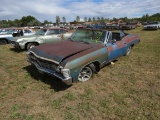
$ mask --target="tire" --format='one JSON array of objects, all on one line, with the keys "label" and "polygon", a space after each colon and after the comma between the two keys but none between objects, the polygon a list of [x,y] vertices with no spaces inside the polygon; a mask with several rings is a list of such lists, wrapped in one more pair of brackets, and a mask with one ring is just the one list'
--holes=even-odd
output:
[{"label": "tire", "polygon": [[126,54],[127,56],[130,55],[130,54],[132,50],[132,46],[129,46],[127,49],[125,56]]},{"label": "tire", "polygon": [[0,45],[8,44],[7,43],[7,41],[5,40],[0,40]]},{"label": "tire", "polygon": [[34,47],[38,45],[35,43],[29,43],[27,46],[27,50],[32,49],[30,48]]},{"label": "tire", "polygon": [[94,64],[90,64],[90,65],[85,66],[80,72],[78,76],[78,81],[83,82],[85,82],[89,80],[93,75],[96,71]]}]

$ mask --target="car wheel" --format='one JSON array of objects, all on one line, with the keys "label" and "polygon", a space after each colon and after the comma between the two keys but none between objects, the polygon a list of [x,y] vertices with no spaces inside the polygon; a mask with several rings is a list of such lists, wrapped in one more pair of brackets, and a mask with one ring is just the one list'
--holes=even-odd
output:
[{"label": "car wheel", "polygon": [[38,45],[35,43],[29,43],[27,46],[27,50],[28,50]]},{"label": "car wheel", "polygon": [[89,80],[92,76],[95,71],[95,66],[92,64],[89,65],[84,67],[79,74],[78,79],[80,82],[84,82]]},{"label": "car wheel", "polygon": [[5,40],[0,40],[0,45],[8,44],[7,43],[7,41]]},{"label": "car wheel", "polygon": [[133,46],[129,46],[127,49],[127,51],[125,55],[129,55],[131,53],[132,47]]}]

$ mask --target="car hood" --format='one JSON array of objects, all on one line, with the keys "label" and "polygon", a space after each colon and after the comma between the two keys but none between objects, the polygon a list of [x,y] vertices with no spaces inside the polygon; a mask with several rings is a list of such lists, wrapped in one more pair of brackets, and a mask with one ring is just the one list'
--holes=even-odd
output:
[{"label": "car hood", "polygon": [[30,35],[17,37],[14,37],[10,40],[13,41],[17,41],[19,39],[27,38],[38,37],[42,35],[37,35],[33,34],[35,35]]},{"label": "car hood", "polygon": [[33,53],[36,56],[42,59],[43,59],[54,62],[58,64],[65,59],[70,57],[74,55],[82,52],[96,47],[96,46],[100,46],[97,48],[102,47],[104,47],[104,44],[90,44],[81,42],[77,42],[68,40],[64,41],[63,41],[55,43],[41,45],[31,48],[29,52]]}]

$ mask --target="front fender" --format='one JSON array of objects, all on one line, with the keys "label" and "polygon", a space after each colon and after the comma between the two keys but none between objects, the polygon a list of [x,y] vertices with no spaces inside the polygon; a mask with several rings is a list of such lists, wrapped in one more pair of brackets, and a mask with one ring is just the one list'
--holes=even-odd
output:
[{"label": "front fender", "polygon": [[41,41],[37,39],[39,38],[37,37],[32,37],[34,38],[29,38],[25,39],[27,38],[21,40],[20,42],[19,40],[19,47],[20,45],[21,49],[25,49],[26,45],[29,43],[35,43],[35,42],[39,44],[43,44],[39,42]]},{"label": "front fender", "polygon": [[39,37],[34,40],[34,42],[36,42],[40,44],[42,44],[46,43],[45,38],[43,37]]},{"label": "front fender", "polygon": [[80,71],[81,71],[82,68],[91,63],[95,63],[93,62],[99,63],[100,67],[101,66],[105,63],[106,63],[106,62],[108,58],[108,52],[106,47],[102,47],[104,48],[101,48],[97,50],[93,50],[93,49],[82,52],[72,56],[68,58],[63,61],[62,60],[61,66],[63,66],[63,68],[71,70],[70,71],[71,77],[73,78],[73,82],[78,80],[78,76]]}]

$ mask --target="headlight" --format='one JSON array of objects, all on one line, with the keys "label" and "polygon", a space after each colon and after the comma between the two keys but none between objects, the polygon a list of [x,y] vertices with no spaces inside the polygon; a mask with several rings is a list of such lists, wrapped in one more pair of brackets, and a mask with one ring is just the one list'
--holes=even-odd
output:
[{"label": "headlight", "polygon": [[62,66],[58,66],[56,69],[57,72],[62,72],[60,71],[64,68]]},{"label": "headlight", "polygon": [[62,69],[61,72],[65,78],[71,77],[70,76],[70,70],[68,69]]}]

